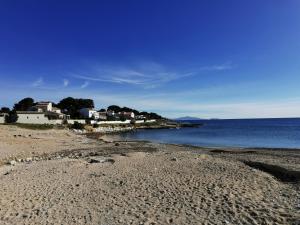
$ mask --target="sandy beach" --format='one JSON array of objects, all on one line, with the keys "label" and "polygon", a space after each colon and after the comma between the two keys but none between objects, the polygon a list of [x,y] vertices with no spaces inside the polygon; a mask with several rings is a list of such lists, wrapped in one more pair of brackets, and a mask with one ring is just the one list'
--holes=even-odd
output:
[{"label": "sandy beach", "polygon": [[114,136],[99,136],[99,138],[88,138],[84,135],[78,135],[66,129],[32,130],[18,128],[14,126],[0,126],[0,158],[1,162],[0,173],[1,190],[0,195],[0,224],[300,224],[300,150],[242,149],[214,149],[175,145],[159,144],[147,142],[130,142],[120,141]]}]

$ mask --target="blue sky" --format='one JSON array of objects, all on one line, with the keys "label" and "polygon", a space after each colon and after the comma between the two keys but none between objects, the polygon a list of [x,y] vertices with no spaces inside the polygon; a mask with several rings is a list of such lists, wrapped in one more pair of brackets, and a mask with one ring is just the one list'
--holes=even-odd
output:
[{"label": "blue sky", "polygon": [[165,0],[91,1],[46,0],[42,1],[1,0],[0,8],[0,106],[11,106],[17,101],[25,97],[30,96],[37,100],[48,100],[57,101],[67,96],[93,98],[98,108],[116,104],[160,113],[171,118],[188,115],[204,118],[300,117],[300,0],[287,0],[243,1],[237,0],[169,1]]}]

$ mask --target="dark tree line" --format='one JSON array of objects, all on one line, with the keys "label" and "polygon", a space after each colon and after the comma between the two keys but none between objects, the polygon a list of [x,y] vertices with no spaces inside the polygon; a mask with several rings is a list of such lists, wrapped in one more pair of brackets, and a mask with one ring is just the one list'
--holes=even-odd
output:
[{"label": "dark tree line", "polygon": [[26,111],[31,107],[35,105],[34,99],[29,97],[23,99],[22,100],[15,104],[14,105],[13,110],[18,111]]}]

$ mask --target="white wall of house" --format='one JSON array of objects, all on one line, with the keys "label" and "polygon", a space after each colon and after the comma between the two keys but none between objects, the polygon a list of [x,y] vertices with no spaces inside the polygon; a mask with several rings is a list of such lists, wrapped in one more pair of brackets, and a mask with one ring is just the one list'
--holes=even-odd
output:
[{"label": "white wall of house", "polygon": [[38,102],[36,106],[38,108],[42,109],[44,111],[52,111],[52,103],[50,102]]},{"label": "white wall of house", "polygon": [[5,115],[0,115],[0,124],[6,123],[5,122]]},{"label": "white wall of house", "polygon": [[79,110],[80,114],[85,118],[90,118],[99,119],[99,112],[98,112],[95,110],[87,108],[83,108]]},{"label": "white wall of house", "polygon": [[61,109],[55,108],[54,109],[53,107],[52,112],[59,113],[60,114],[61,113]]},{"label": "white wall of house", "polygon": [[86,124],[86,121],[83,119],[69,119],[67,120],[68,124],[74,124],[76,122],[83,124]]},{"label": "white wall of house", "polygon": [[44,113],[20,113],[19,115],[18,113],[18,118],[17,123],[32,124],[62,124],[63,120],[49,120],[48,117],[46,117]]},{"label": "white wall of house", "polygon": [[118,114],[127,117],[125,118],[130,118],[128,117],[133,118],[135,117],[135,114],[132,112],[119,112]]},{"label": "white wall of house", "polygon": [[135,123],[138,124],[145,123],[145,121],[143,120],[136,120]]},{"label": "white wall of house", "polygon": [[145,120],[147,121],[143,120],[136,120],[135,122],[136,124],[149,123],[153,123],[157,121],[154,119],[152,120]]},{"label": "white wall of house", "polygon": [[[92,120],[91,123],[92,124],[99,124],[97,125],[105,124],[109,124],[107,125],[112,124],[112,125],[115,124],[130,124],[131,122],[131,120],[121,121],[96,121]],[[154,119],[152,120],[145,120],[147,121],[141,120],[137,120],[134,122],[138,124],[147,123],[153,123],[157,121]]]},{"label": "white wall of house", "polygon": [[146,120],[145,123],[152,123],[156,122],[156,119],[152,119],[150,120]]},{"label": "white wall of house", "polygon": [[130,124],[131,120],[128,120],[124,121],[100,121],[95,124],[97,124],[101,125],[102,124]]}]

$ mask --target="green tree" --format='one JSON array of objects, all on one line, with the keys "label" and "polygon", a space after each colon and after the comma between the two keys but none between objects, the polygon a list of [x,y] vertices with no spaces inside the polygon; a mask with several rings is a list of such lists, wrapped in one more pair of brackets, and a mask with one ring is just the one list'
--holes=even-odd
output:
[{"label": "green tree", "polygon": [[70,97],[63,99],[56,105],[63,111],[63,112],[69,115],[70,115],[71,118],[79,118],[80,116],[79,110],[83,108],[94,108],[94,103],[92,99],[78,99]]},{"label": "green tree", "polygon": [[121,107],[120,107],[116,105],[112,105],[107,108],[107,109],[115,112],[116,113],[120,112],[121,111]]},{"label": "green tree", "polygon": [[150,119],[162,119],[162,116],[161,116],[156,113],[151,112],[149,115]]},{"label": "green tree", "polygon": [[2,107],[0,111],[2,113],[9,113],[10,111],[11,110],[7,107]]},{"label": "green tree", "polygon": [[15,104],[13,109],[16,111],[26,111],[31,107],[34,105],[34,99],[29,97],[23,99],[22,100]]},{"label": "green tree", "polygon": [[12,110],[12,112],[11,110],[5,118],[5,122],[8,123],[13,123],[17,122],[18,118],[18,116],[15,110]]},{"label": "green tree", "polygon": [[126,117],[124,115],[120,115],[119,119],[120,117],[120,121],[124,121],[122,122],[126,121]]}]

